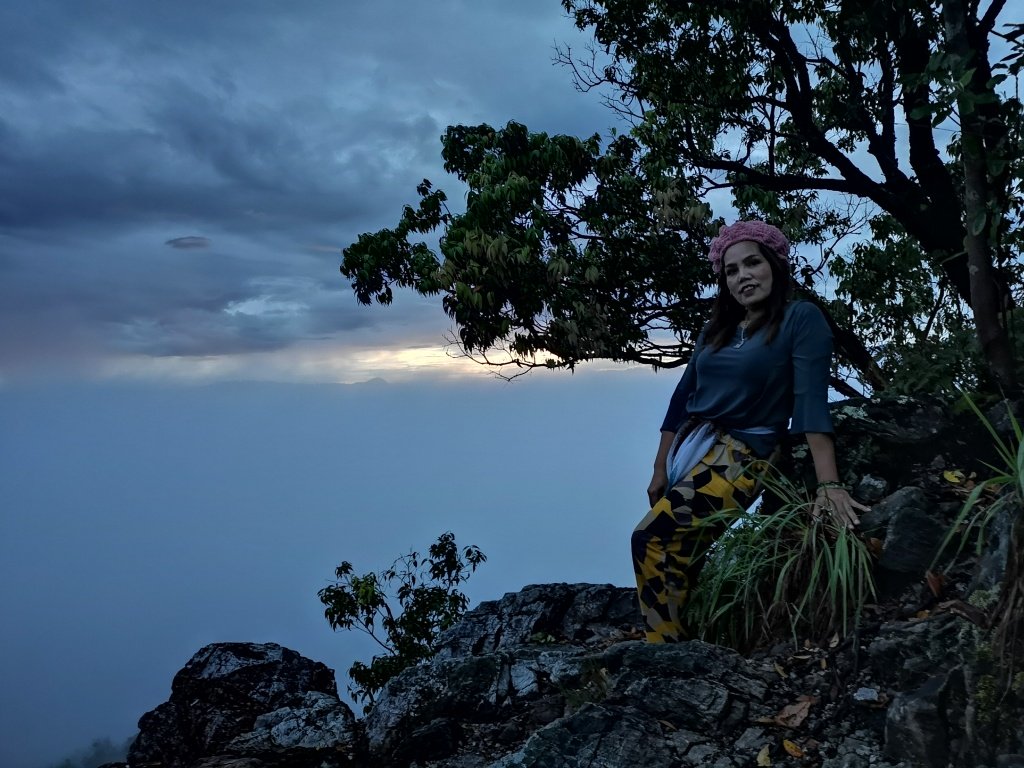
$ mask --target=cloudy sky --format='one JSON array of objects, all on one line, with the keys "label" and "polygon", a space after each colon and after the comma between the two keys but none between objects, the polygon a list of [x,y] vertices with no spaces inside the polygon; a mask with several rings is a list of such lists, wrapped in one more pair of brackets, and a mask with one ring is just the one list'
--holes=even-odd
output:
[{"label": "cloudy sky", "polygon": [[0,375],[12,382],[48,373],[158,374],[186,377],[207,376],[240,368],[276,366],[282,375],[327,362],[336,381],[360,380],[375,366],[388,368],[410,339],[393,331],[402,322],[432,345],[436,342],[437,313],[424,302],[404,301],[384,316],[356,307],[337,273],[339,249],[361,232],[392,224],[422,177],[443,183],[438,138],[448,124],[520,121],[535,129],[580,134],[606,129],[613,119],[596,98],[574,92],[567,72],[551,63],[555,43],[583,44],[556,0],[497,3],[443,0],[439,3],[315,1],[292,4],[265,1],[160,3],[102,0],[87,3],[13,0],[0,9],[6,41],[0,52],[0,269]]},{"label": "cloudy sky", "polygon": [[166,699],[172,676],[201,645],[224,640],[280,641],[339,670],[372,651],[365,639],[330,633],[315,596],[342,558],[372,570],[449,529],[491,557],[467,589],[477,601],[538,581],[631,581],[626,542],[641,509],[660,418],[675,377],[599,366],[504,384],[443,350],[447,322],[437,303],[402,294],[389,309],[359,307],[338,272],[340,249],[362,232],[393,224],[424,176],[448,190],[457,206],[462,191],[441,170],[439,137],[447,124],[520,121],[534,129],[588,136],[614,123],[596,96],[576,93],[566,72],[552,64],[555,44],[585,45],[555,0],[226,2],[112,0],[10,0],[0,5],[0,432],[0,610],[5,626],[0,669],[0,766],[34,768],[53,762],[96,737],[127,738],[142,713]]}]

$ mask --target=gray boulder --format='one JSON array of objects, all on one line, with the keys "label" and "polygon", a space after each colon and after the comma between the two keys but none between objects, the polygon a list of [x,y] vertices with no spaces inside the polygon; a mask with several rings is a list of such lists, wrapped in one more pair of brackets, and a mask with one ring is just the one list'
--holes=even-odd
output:
[{"label": "gray boulder", "polygon": [[333,671],[321,663],[308,660],[296,652],[276,644],[222,643],[204,647],[174,676],[170,699],[142,717],[139,722],[140,733],[129,750],[128,762],[131,767],[156,766],[175,768],[230,766],[234,768],[276,765],[284,752],[288,751],[287,764],[297,768],[307,761],[311,765],[346,765],[357,744],[356,720],[347,706],[339,700]]},{"label": "gray boulder", "polygon": [[868,474],[862,477],[854,486],[853,493],[856,498],[867,504],[873,504],[883,498],[886,494],[889,487],[888,483],[885,479]]},{"label": "gray boulder", "polygon": [[885,728],[885,752],[888,757],[908,762],[912,765],[935,766],[946,766],[952,757],[957,757],[955,750],[957,742],[964,732],[963,716],[965,700],[963,676],[958,668],[949,673],[932,677],[916,690],[899,694],[888,709]]},{"label": "gray boulder", "polygon": [[910,507],[898,510],[890,523],[884,543],[879,565],[892,571],[918,577],[923,576],[935,557],[945,533],[944,527],[933,515],[922,509]]},{"label": "gray boulder", "polygon": [[923,490],[913,485],[899,489],[877,503],[861,516],[861,530],[867,535],[884,539],[876,577],[878,587],[883,594],[894,594],[924,575],[940,546],[946,530],[946,525]]},{"label": "gray boulder", "polygon": [[533,643],[592,643],[624,639],[637,634],[641,622],[635,590],[611,585],[575,584],[559,583],[527,586],[519,592],[509,593],[497,601],[486,601],[466,613],[459,623],[442,637],[436,659],[443,659],[482,654]]},{"label": "gray boulder", "polygon": [[[771,672],[727,649],[695,641],[676,645],[651,645],[631,640],[602,647],[533,644],[468,657],[437,659],[408,670],[390,681],[364,723],[372,764],[406,766],[425,761],[451,768],[479,758],[495,768],[530,766],[620,765],[643,764],[642,758],[681,760],[693,748],[706,757],[722,749],[717,740],[733,744],[748,725],[747,717],[768,714],[763,702],[768,692]],[[636,762],[621,762],[626,751],[636,749]]]},{"label": "gray boulder", "polygon": [[651,738],[661,735],[662,728],[656,721],[636,711],[598,704],[588,704],[578,712],[536,732],[519,750],[490,764],[487,768],[619,768],[636,765],[669,765],[674,763],[675,755],[664,738]]},{"label": "gray boulder", "polygon": [[929,677],[947,671],[960,664],[971,654],[974,642],[969,633],[964,631],[962,620],[951,614],[945,614],[921,621],[900,621],[883,624],[868,646],[867,651],[868,664],[877,679],[883,679],[902,689],[913,689]]},{"label": "gray boulder", "polygon": [[292,749],[311,750],[344,750],[351,741],[354,723],[353,713],[337,696],[311,690],[298,702],[258,716],[249,732],[235,737],[227,746],[227,751],[245,754],[269,752]]},{"label": "gray boulder", "polygon": [[910,509],[922,511],[929,507],[927,498],[921,488],[913,486],[907,486],[899,489],[893,493],[877,501],[869,512],[865,512],[861,517],[861,530],[872,535],[878,535],[884,537],[886,530],[896,514],[904,510]]}]

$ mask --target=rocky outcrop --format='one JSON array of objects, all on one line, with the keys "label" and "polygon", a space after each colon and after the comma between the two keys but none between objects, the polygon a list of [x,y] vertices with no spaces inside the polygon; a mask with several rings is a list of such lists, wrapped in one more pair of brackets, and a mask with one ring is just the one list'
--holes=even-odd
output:
[{"label": "rocky outcrop", "polygon": [[140,733],[129,752],[128,763],[134,767],[188,768],[195,766],[290,766],[348,765],[357,747],[357,726],[351,710],[339,700],[333,671],[323,664],[306,659],[294,651],[274,644],[223,643],[205,646],[174,676],[170,699],[139,719]]},{"label": "rocky outcrop", "polygon": [[[571,583],[536,585],[477,606],[441,638],[437,655],[391,679],[360,723],[338,699],[331,670],[276,645],[220,644],[202,649],[174,679],[170,700],[142,718],[129,765],[174,768],[336,768],[347,765],[380,768],[624,768],[646,765],[725,768],[755,765],[869,768],[1014,765],[1024,747],[1024,731],[1013,719],[1024,693],[997,689],[984,626],[1007,561],[1009,526],[996,520],[990,548],[977,569],[967,562],[929,586],[923,577],[967,490],[944,477],[943,470],[959,470],[965,479],[982,458],[985,442],[946,418],[943,405],[899,398],[884,401],[856,401],[835,405],[845,479],[875,508],[863,516],[863,529],[877,541],[881,593],[850,637],[790,640],[747,657],[700,641],[661,646],[642,643],[633,588]],[[797,446],[789,456],[792,475],[808,472],[807,457]]]},{"label": "rocky outcrop", "polygon": [[[712,742],[738,738],[752,713],[768,715],[763,703],[773,671],[763,665],[751,665],[735,652],[698,642],[674,646],[655,646],[621,638],[638,634],[634,591],[610,586],[556,584],[533,586],[472,610],[446,640],[443,653],[429,663],[405,671],[388,684],[365,721],[367,743],[377,765],[408,766],[432,761],[440,766],[486,765],[495,768],[554,765],[555,755],[572,755],[572,761],[557,765],[628,765],[663,757],[675,762],[699,744],[704,755]],[[689,733],[690,738],[652,739],[652,734],[668,730]],[[628,752],[636,762],[621,762]]]},{"label": "rocky outcrop", "polygon": [[444,653],[391,679],[363,723],[358,723],[331,690],[301,691],[304,685],[327,687],[324,667],[278,646],[231,644],[205,647],[175,678],[171,700],[142,718],[141,733],[128,758],[131,766],[157,765],[196,768],[314,768],[351,765],[396,768],[625,768],[640,765],[738,767],[770,759],[775,766],[819,764],[828,768],[970,765],[971,742],[966,661],[977,641],[971,625],[949,612],[869,626],[843,643],[795,648],[789,644],[751,658],[700,641],[660,646],[637,641],[631,590],[603,585],[536,585],[477,607],[447,635]]},{"label": "rocky outcrop", "polygon": [[441,659],[486,653],[528,644],[561,642],[591,644],[597,642],[628,638],[636,633],[640,618],[634,589],[605,585],[546,584],[525,587],[521,592],[508,594],[502,600],[485,602],[465,614],[461,621],[441,638],[436,658]]}]

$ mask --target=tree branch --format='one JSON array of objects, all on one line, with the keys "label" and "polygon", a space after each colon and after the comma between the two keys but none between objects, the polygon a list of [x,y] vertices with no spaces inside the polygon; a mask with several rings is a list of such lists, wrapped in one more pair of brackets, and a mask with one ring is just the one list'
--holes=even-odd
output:
[{"label": "tree branch", "polygon": [[[806,64],[807,60],[798,50],[792,38],[788,25],[769,15],[765,25],[766,32],[761,39],[774,54],[783,71],[787,85],[786,92],[787,108],[809,145],[821,158],[839,171],[849,184],[840,190],[871,199],[884,209],[889,210],[897,204],[896,195],[884,185],[879,184],[858,168],[848,156],[831,142],[816,124],[812,104],[812,88]],[[827,190],[836,187],[822,187]]]},{"label": "tree branch", "polygon": [[983,34],[987,35],[991,33],[994,27],[1000,13],[1005,5],[1006,0],[994,0],[979,22],[978,30]]}]

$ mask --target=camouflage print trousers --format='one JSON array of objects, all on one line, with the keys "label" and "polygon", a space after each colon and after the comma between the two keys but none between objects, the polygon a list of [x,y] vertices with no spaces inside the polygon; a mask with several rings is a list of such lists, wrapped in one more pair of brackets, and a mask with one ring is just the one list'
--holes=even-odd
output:
[{"label": "camouflage print trousers", "polygon": [[632,537],[632,553],[640,604],[648,642],[677,642],[691,638],[691,633],[680,617],[695,585],[704,560],[700,555],[725,529],[725,525],[702,525],[703,519],[714,512],[734,508],[746,508],[754,501],[756,480],[745,470],[753,458],[749,447],[727,434],[720,434],[717,441],[703,458],[654,505],[634,530]]}]

